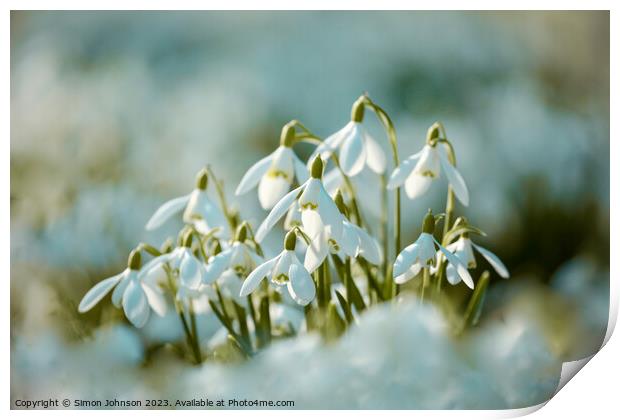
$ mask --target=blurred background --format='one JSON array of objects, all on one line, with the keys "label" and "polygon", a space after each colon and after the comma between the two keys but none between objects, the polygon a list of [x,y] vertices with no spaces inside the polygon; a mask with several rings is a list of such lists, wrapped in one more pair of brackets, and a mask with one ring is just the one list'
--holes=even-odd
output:
[{"label": "blurred background", "polygon": [[[64,347],[78,345],[103,322],[123,326],[122,316],[101,310],[83,317],[76,313],[77,302],[94,283],[125,268],[127,253],[140,241],[160,242],[175,229],[146,234],[144,224],[161,202],[190,192],[196,172],[208,163],[224,181],[229,200],[247,167],[277,147],[281,126],[295,117],[320,136],[326,136],[348,123],[352,101],[365,91],[390,114],[396,126],[403,158],[423,147],[427,126],[440,119],[456,149],[458,165],[470,188],[471,206],[457,210],[489,234],[478,242],[496,252],[511,270],[512,278],[506,282],[493,275],[484,317],[501,320],[509,307],[526,314],[541,328],[552,351],[561,361],[582,357],[599,348],[606,329],[609,294],[609,18],[608,12],[190,12],[11,12],[11,301],[12,393],[27,396],[60,383],[59,377],[42,385],[41,372],[60,371],[63,379],[71,380],[72,361],[62,359]],[[416,203],[404,199],[404,243],[410,243],[419,233],[420,219],[428,207],[439,213],[445,205],[446,185],[444,181]],[[131,354],[123,353],[133,364],[144,361],[144,337],[124,328],[113,338],[130,342]],[[264,216],[254,193],[233,200],[244,216],[257,224]],[[361,202],[370,218],[378,216],[379,190],[369,185]],[[368,112],[368,128],[390,153],[382,130]],[[307,157],[312,149],[296,148],[301,157]]]}]

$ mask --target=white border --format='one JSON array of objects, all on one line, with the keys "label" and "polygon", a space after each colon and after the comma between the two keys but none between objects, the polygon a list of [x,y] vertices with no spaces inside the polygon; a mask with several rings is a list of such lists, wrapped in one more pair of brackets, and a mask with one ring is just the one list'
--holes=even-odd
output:
[{"label": "white border", "polygon": [[[10,93],[10,10],[43,10],[52,8],[63,10],[201,10],[206,8],[213,10],[341,10],[353,7],[366,10],[484,10],[553,10],[558,9],[581,10],[611,10],[611,76],[618,73],[617,41],[619,37],[617,12],[612,1],[549,1],[533,0],[496,2],[490,1],[468,1],[465,9],[463,1],[423,2],[384,0],[380,2],[364,1],[331,1],[323,0],[290,2],[273,0],[262,0],[258,9],[255,1],[233,1],[210,3],[193,0],[178,0],[174,1],[148,0],[125,1],[117,0],[80,2],[75,0],[46,1],[42,0],[8,1],[4,2],[6,8],[2,18],[2,50],[4,89],[3,111],[5,139],[2,143],[3,177],[0,187],[5,203],[0,210],[2,217],[2,248],[0,254],[1,264],[5,271],[4,310],[2,311],[4,372],[2,386],[6,409],[10,409],[10,361],[10,338],[8,333],[10,324],[9,300],[10,256]],[[542,410],[536,412],[532,417],[540,419],[570,418],[581,418],[598,410],[602,413],[618,412],[617,395],[618,381],[615,375],[619,370],[620,341],[613,335],[602,351],[585,367],[578,380],[572,381]],[[423,418],[489,418],[512,417],[528,414],[536,408],[519,410],[499,411],[459,411],[447,412],[425,411],[400,411],[378,412],[342,411],[334,414],[345,417],[384,416],[409,418],[413,415]],[[268,415],[271,419],[283,418],[290,419],[291,415],[302,418],[315,418],[318,412],[310,411],[252,412],[232,411],[198,412],[183,412],[182,416],[220,416],[236,418]],[[617,239],[620,235],[619,226],[616,218],[619,201],[617,191],[619,170],[612,163],[611,170],[611,256],[620,256]],[[21,418],[42,415],[52,418],[73,418],[82,417],[84,413],[76,411],[11,411],[10,415]],[[618,266],[613,264],[610,270],[612,302],[610,316],[614,326],[618,310]],[[611,126],[610,139],[616,139],[618,111],[614,104],[619,89],[615,78],[611,77]],[[170,416],[171,412],[140,412],[132,411],[113,413],[123,417],[148,415],[150,419]],[[610,163],[618,162],[618,147],[615,141],[610,141]],[[96,418],[110,417],[111,412],[89,412],[88,416]]]}]

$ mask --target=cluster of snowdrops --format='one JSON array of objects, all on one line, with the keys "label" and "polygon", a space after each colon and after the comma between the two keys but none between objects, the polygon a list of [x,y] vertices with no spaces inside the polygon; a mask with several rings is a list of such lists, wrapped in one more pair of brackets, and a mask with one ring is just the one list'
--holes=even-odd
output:
[{"label": "cluster of snowdrops", "polygon": [[[473,290],[461,319],[461,328],[474,321],[480,311],[489,278],[487,270],[475,283],[469,271],[476,267],[475,251],[485,258],[500,276],[508,277],[508,270],[496,255],[471,241],[470,236],[485,234],[455,214],[455,198],[467,207],[470,197],[465,181],[457,169],[454,150],[440,122],[431,125],[421,151],[400,161],[396,133],[388,114],[365,94],[353,103],[350,123],[323,141],[296,119],[288,123],[282,129],[279,147],[248,170],[236,189],[236,195],[246,194],[257,187],[259,203],[269,213],[256,230],[228,206],[222,183],[208,166],[199,172],[194,190],[189,194],[164,203],[145,225],[147,230],[157,229],[171,218],[182,217],[184,225],[175,240],[170,239],[160,246],[142,243],[131,251],[125,271],[97,284],[85,294],[79,306],[79,312],[87,312],[112,291],[112,303],[123,310],[128,320],[137,328],[143,327],[151,315],[164,316],[169,309],[177,312],[186,336],[186,350],[197,364],[203,360],[196,320],[196,306],[205,301],[227,331],[228,342],[243,355],[249,357],[278,337],[316,331],[326,337],[338,336],[357,321],[359,315],[371,305],[396,300],[402,284],[419,277],[419,300],[435,300],[445,287],[463,282]],[[412,201],[425,194],[442,173],[448,181],[448,189],[445,213],[433,214],[431,210],[421,218],[422,232],[413,244],[401,245],[401,188]],[[373,235],[360,207],[352,179],[366,167],[377,175],[383,197],[393,192],[393,216],[388,216],[388,200],[382,200],[380,231]],[[291,323],[275,328],[269,306],[285,300],[303,307],[305,321],[296,331]],[[388,175],[386,155],[364,126],[367,111],[373,112],[384,129],[392,152],[394,171]],[[281,251],[270,259],[264,254],[261,244],[267,235],[283,219],[285,233]],[[300,141],[317,145],[306,165],[297,156],[292,148]],[[441,223],[443,227],[439,241],[434,232]],[[215,194],[207,194],[210,186]]]}]

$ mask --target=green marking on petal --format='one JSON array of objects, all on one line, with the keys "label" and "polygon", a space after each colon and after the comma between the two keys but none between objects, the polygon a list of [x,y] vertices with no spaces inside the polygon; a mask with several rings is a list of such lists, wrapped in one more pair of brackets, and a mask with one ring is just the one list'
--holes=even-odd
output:
[{"label": "green marking on petal", "polygon": [[275,168],[270,168],[266,175],[273,178],[282,178],[290,181],[290,179],[289,175],[285,172],[279,169]]},{"label": "green marking on petal", "polygon": [[277,284],[281,285],[286,284],[289,280],[289,279],[288,275],[284,273],[281,273],[273,277],[273,281]]}]

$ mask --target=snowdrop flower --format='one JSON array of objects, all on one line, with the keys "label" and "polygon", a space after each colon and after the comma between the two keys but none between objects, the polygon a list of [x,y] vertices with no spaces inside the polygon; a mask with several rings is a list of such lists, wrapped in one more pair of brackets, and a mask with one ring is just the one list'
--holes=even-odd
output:
[{"label": "snowdrop flower", "polygon": [[218,228],[215,236],[222,237],[228,235],[228,223],[226,218],[222,211],[211,200],[207,195],[208,177],[208,171],[204,169],[199,172],[197,178],[196,187],[190,194],[173,199],[165,203],[155,212],[146,225],[146,230],[153,230],[158,228],[173,216],[183,210],[183,221],[194,226],[199,232],[205,234],[211,230]]},{"label": "snowdrop flower", "polygon": [[218,280],[223,293],[233,298],[239,299],[242,282],[256,267],[264,262],[264,259],[257,254],[252,248],[245,243],[247,236],[247,225],[244,223],[238,228],[235,240],[229,248],[210,258],[206,267],[206,271],[204,279],[207,283],[212,283]]},{"label": "snowdrop flower", "polygon": [[298,304],[304,306],[308,304],[314,299],[316,292],[314,282],[308,272],[304,267],[295,254],[296,236],[294,231],[290,231],[286,236],[284,242],[284,249],[278,256],[265,262],[257,267],[246,279],[241,288],[240,296],[245,297],[254,291],[265,277],[269,277],[272,284],[277,287],[286,287],[292,299]]},{"label": "snowdrop flower", "polygon": [[428,129],[426,144],[421,151],[405,159],[394,171],[391,176],[387,186],[388,189],[394,189],[404,184],[406,193],[411,200],[421,196],[426,193],[434,179],[439,177],[441,170],[445,172],[448,181],[456,196],[463,205],[467,206],[469,203],[469,196],[467,187],[463,178],[456,168],[449,162],[445,148],[440,146],[438,124],[436,123]]},{"label": "snowdrop flower", "polygon": [[[340,191],[338,191],[334,200],[341,214],[342,222],[342,229],[335,231],[340,234],[335,234],[330,227],[323,227],[315,236],[311,236],[311,242],[306,253],[304,263],[305,268],[310,272],[315,271],[324,261],[328,253],[337,254],[342,261],[346,256],[353,257],[362,256],[371,263],[377,265],[381,263],[382,259],[381,250],[377,241],[373,238],[364,230],[348,221],[345,216],[346,209],[342,195]],[[321,226],[319,222],[315,225]]]},{"label": "snowdrop flower", "polygon": [[301,211],[301,220],[304,231],[313,239],[323,228],[329,227],[333,236],[342,237],[343,219],[337,207],[323,186],[321,179],[323,168],[323,161],[317,156],[312,164],[311,178],[299,187],[286,194],[274,207],[258,229],[255,238],[257,242],[261,242],[277,222],[281,219],[291,206],[297,203]]},{"label": "snowdrop flower", "polygon": [[79,304],[78,311],[84,313],[90,310],[105,297],[108,293],[114,289],[112,296],[112,303],[118,308],[122,307],[127,318],[135,327],[140,328],[144,326],[148,320],[151,309],[160,316],[164,316],[167,310],[165,298],[159,289],[155,286],[143,281],[144,272],[140,270],[141,264],[141,258],[140,251],[134,249],[130,254],[128,262],[128,268],[121,273],[100,282],[88,291]]},{"label": "snowdrop flower", "polygon": [[384,153],[380,146],[370,135],[362,124],[364,116],[364,107],[363,98],[360,98],[354,103],[351,114],[351,121],[335,133],[326,138],[322,144],[317,148],[311,157],[310,160],[319,155],[325,160],[338,149],[340,149],[339,159],[343,172],[348,176],[354,176],[360,173],[366,165],[374,172],[378,174],[384,174],[386,167],[386,158]]},{"label": "snowdrop flower", "polygon": [[299,184],[305,182],[309,176],[308,171],[305,165],[295,154],[292,149],[295,133],[294,126],[289,123],[283,127],[281,137],[280,146],[271,154],[254,164],[246,173],[243,177],[238,186],[235,193],[238,196],[247,193],[258,184],[258,198],[263,209],[268,210],[272,208],[290,189],[295,177]]},{"label": "snowdrop flower", "polygon": [[[476,260],[474,254],[474,249],[476,249],[489,263],[501,277],[505,278],[509,277],[508,269],[496,255],[490,251],[472,242],[467,233],[463,233],[457,241],[447,246],[446,248],[455,255],[470,269],[476,268]],[[458,284],[461,280],[454,265],[449,261],[446,267],[446,276],[449,282],[454,285]]]},{"label": "snowdrop flower", "polygon": [[433,233],[435,226],[435,220],[430,209],[423,221],[423,231],[415,242],[403,249],[397,257],[393,266],[393,274],[395,283],[402,284],[414,277],[424,268],[430,268],[434,266],[436,261],[436,252],[435,245],[438,245],[440,251],[455,268],[456,274],[464,281],[466,285],[472,289],[474,288],[474,283],[466,267],[460,259],[444,247],[433,237]]},{"label": "snowdrop flower", "polygon": [[147,278],[151,276],[157,276],[163,269],[164,264],[168,263],[173,270],[178,270],[178,276],[180,283],[179,288],[184,287],[191,290],[195,290],[199,289],[201,285],[214,283],[215,279],[208,277],[206,268],[204,263],[195,256],[191,249],[193,234],[191,231],[186,233],[182,241],[182,245],[175,248],[172,252],[157,257],[147,263],[143,269],[144,274]]}]

